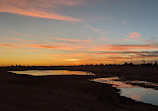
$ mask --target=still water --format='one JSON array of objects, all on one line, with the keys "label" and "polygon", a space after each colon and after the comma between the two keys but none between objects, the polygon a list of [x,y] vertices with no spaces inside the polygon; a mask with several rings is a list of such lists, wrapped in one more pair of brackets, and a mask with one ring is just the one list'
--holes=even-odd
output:
[{"label": "still water", "polygon": [[112,86],[117,88],[121,90],[121,91],[120,95],[123,96],[130,98],[134,100],[139,101],[150,104],[157,105],[158,105],[158,90],[157,90],[150,88],[146,88],[138,86],[134,86],[126,83],[140,83],[152,86],[156,86],[157,88],[158,84],[144,81],[123,81],[125,82],[120,81],[118,77],[110,77],[108,78],[98,78],[93,80],[93,81],[102,83],[111,84],[112,84]]},{"label": "still water", "polygon": [[18,74],[26,74],[36,76],[40,76],[55,75],[95,75],[93,73],[81,71],[76,71],[62,70],[27,70],[25,71],[10,71],[10,72]]},{"label": "still water", "polygon": [[[114,88],[115,87],[121,90],[120,95],[123,96],[130,98],[134,100],[155,105],[158,105],[158,90],[157,90],[150,88],[145,88],[138,86],[131,85],[130,83],[139,83],[147,85],[154,86],[158,87],[158,84],[153,83],[144,81],[126,81],[122,82],[118,77],[110,77],[108,78],[101,78],[93,79],[92,81],[103,83],[110,84],[112,84]],[[10,71],[10,72],[18,74],[26,74],[35,76],[39,76],[54,75],[96,75],[94,74],[89,72],[79,71],[60,70],[27,70],[25,71]]]}]

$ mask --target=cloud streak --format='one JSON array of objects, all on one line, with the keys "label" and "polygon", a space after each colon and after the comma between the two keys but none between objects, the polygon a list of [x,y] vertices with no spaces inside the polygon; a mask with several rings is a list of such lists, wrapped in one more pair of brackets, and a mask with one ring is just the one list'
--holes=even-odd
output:
[{"label": "cloud streak", "polygon": [[22,46],[24,47],[37,48],[49,49],[53,49],[64,50],[68,50],[79,51],[83,51],[83,47],[82,46],[78,46],[77,44],[77,46],[69,44],[71,45],[66,44],[68,45],[66,45],[62,44],[64,45],[61,44],[57,46],[50,45],[44,44],[29,44],[31,45]]},{"label": "cloud streak", "polygon": [[16,14],[27,16],[33,17],[44,18],[58,20],[64,21],[79,22],[80,20],[76,18],[68,16],[67,16],[54,12],[58,9],[63,6],[74,6],[82,4],[82,1],[68,0],[1,0],[0,3],[0,12],[4,12]]},{"label": "cloud streak", "polygon": [[86,29],[87,28],[91,30],[96,33],[104,33],[106,32],[101,29],[97,28],[96,28],[92,26],[88,25],[86,25]]}]

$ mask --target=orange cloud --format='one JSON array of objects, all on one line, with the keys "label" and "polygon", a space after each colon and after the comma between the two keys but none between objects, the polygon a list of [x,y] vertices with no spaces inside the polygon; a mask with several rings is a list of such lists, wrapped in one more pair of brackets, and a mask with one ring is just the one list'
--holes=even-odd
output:
[{"label": "orange cloud", "polygon": [[0,12],[4,12],[17,14],[22,15],[34,17],[43,18],[59,20],[64,21],[72,21],[76,22],[80,21],[79,19],[63,15],[56,13],[55,14],[55,10],[59,9],[60,6],[73,6],[81,4],[82,2],[77,1],[73,0],[42,0],[1,0],[0,3]]},{"label": "orange cloud", "polygon": [[18,52],[22,52],[29,51],[27,52],[34,51],[32,52],[37,51],[44,51],[42,50],[19,50],[13,49],[9,49],[7,50],[0,50],[1,51],[6,51],[6,52],[10,51],[15,52],[13,51]]},{"label": "orange cloud", "polygon": [[136,32],[131,32],[133,33],[128,34],[130,38],[140,38],[141,36],[141,34]]},{"label": "orange cloud", "polygon": [[1,44],[0,46],[7,47],[14,47],[14,45],[8,44]]},{"label": "orange cloud", "polygon": [[32,48],[38,48],[51,49],[65,50],[71,50],[78,51],[82,51],[83,49],[82,48],[84,47],[80,46],[75,46],[63,45],[59,46],[61,45],[57,46],[54,46],[45,44],[24,44],[26,45],[21,45],[21,47],[25,47],[29,48],[27,47]]},{"label": "orange cloud", "polygon": [[36,48],[40,48],[53,49],[58,49],[58,47],[46,45],[44,44],[34,44],[36,45],[32,45],[31,47]]}]

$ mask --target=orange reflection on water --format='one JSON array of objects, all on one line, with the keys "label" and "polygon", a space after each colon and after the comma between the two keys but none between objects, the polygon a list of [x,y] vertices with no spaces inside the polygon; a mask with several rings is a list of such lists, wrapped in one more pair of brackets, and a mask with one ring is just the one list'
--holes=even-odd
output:
[{"label": "orange reflection on water", "polygon": [[140,101],[142,97],[140,96],[142,95],[131,95],[131,98],[135,100]]},{"label": "orange reflection on water", "polygon": [[62,70],[27,70],[25,71],[10,71],[10,72],[18,74],[26,74],[36,76],[40,76],[55,75],[95,75],[93,73],[80,71],[76,71]]},{"label": "orange reflection on water", "polygon": [[123,88],[134,87],[133,85],[122,83],[124,82],[118,81],[116,81],[120,79],[117,77],[111,77],[109,78],[100,78],[94,79],[95,82],[99,82],[103,83],[112,84],[113,87]]}]

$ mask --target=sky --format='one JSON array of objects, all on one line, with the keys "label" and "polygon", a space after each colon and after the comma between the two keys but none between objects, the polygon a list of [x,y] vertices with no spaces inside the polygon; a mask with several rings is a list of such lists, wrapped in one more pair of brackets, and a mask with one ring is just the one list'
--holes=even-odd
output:
[{"label": "sky", "polygon": [[158,0],[0,0],[0,66],[15,65],[69,65],[92,64],[115,64],[113,63],[121,64],[125,62],[142,63],[143,58],[146,62],[150,62],[154,63],[158,58],[158,12],[157,14],[158,6],[157,8]]}]

